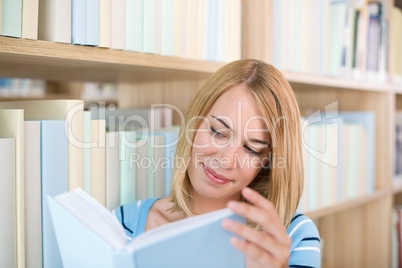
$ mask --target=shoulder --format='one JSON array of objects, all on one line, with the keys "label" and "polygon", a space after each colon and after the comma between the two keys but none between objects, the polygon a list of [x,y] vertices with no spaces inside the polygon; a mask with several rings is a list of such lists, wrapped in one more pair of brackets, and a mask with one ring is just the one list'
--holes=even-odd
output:
[{"label": "shoulder", "polygon": [[153,204],[159,199],[155,198],[153,199],[146,199],[133,202],[124,205],[117,208],[113,210],[113,213],[122,225],[127,235],[132,238],[139,234],[142,230],[140,229],[146,226],[145,225],[148,213]]},{"label": "shoulder", "polygon": [[303,214],[295,213],[289,226],[287,232],[292,241],[290,250],[289,267],[292,265],[302,265],[308,267],[320,267],[320,238],[318,230],[316,226],[312,220],[308,217]]}]

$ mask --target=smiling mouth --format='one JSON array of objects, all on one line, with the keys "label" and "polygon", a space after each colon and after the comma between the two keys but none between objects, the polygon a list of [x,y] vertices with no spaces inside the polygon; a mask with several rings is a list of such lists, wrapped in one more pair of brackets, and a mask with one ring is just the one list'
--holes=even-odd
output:
[{"label": "smiling mouth", "polygon": [[226,184],[230,182],[233,182],[233,180],[228,179],[225,177],[218,174],[211,169],[207,167],[203,164],[202,163],[204,171],[209,180],[215,184],[221,185]]}]

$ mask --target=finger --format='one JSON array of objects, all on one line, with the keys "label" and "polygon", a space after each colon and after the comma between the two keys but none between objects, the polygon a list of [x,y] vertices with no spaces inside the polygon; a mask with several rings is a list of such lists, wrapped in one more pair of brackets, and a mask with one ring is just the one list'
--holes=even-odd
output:
[{"label": "finger", "polygon": [[261,225],[264,232],[272,236],[280,243],[286,245],[290,245],[290,238],[286,233],[285,229],[281,223],[281,222],[272,219],[271,214],[273,214],[256,207],[247,203],[234,201],[230,201],[227,207],[237,214],[249,219]]},{"label": "finger", "polygon": [[273,218],[280,222],[280,220],[275,210],[275,208],[273,204],[258,192],[248,187],[247,187],[242,190],[242,194],[245,199],[256,206],[264,210],[272,213]]},{"label": "finger", "polygon": [[254,229],[249,226],[242,224],[238,222],[226,219],[227,220],[222,221],[222,226],[227,230],[242,237],[251,243],[257,245],[269,253],[277,259],[282,259],[287,258],[289,252],[288,248],[280,244],[274,239],[269,235]]},{"label": "finger", "polygon": [[262,267],[280,267],[279,262],[271,255],[260,248],[258,246],[247,241],[244,241],[236,237],[232,237],[230,241],[233,246],[238,250],[242,252],[249,258],[256,262]]}]

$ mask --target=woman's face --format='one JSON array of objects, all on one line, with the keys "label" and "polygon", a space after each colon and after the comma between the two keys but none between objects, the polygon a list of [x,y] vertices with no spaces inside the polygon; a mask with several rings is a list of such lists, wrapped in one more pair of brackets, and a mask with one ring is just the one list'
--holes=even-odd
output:
[{"label": "woman's face", "polygon": [[211,200],[229,200],[240,199],[240,191],[251,183],[263,166],[268,163],[270,150],[270,136],[263,118],[257,106],[256,100],[252,93],[242,85],[236,85],[227,91],[218,98],[197,131],[194,139],[188,171],[191,184],[192,195]]}]

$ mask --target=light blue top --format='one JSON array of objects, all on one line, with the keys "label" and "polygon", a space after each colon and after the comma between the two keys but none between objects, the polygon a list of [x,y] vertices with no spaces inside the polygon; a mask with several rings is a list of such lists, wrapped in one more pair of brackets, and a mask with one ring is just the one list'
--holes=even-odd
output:
[{"label": "light blue top", "polygon": [[[295,213],[287,230],[287,233],[293,241],[290,248],[289,267],[320,267],[320,240],[318,231],[313,221],[303,214]],[[133,238],[144,232],[148,213],[152,205],[160,198],[155,198],[153,199],[146,199],[130,203],[115,209],[114,213],[116,217],[123,226],[127,236]]]}]

